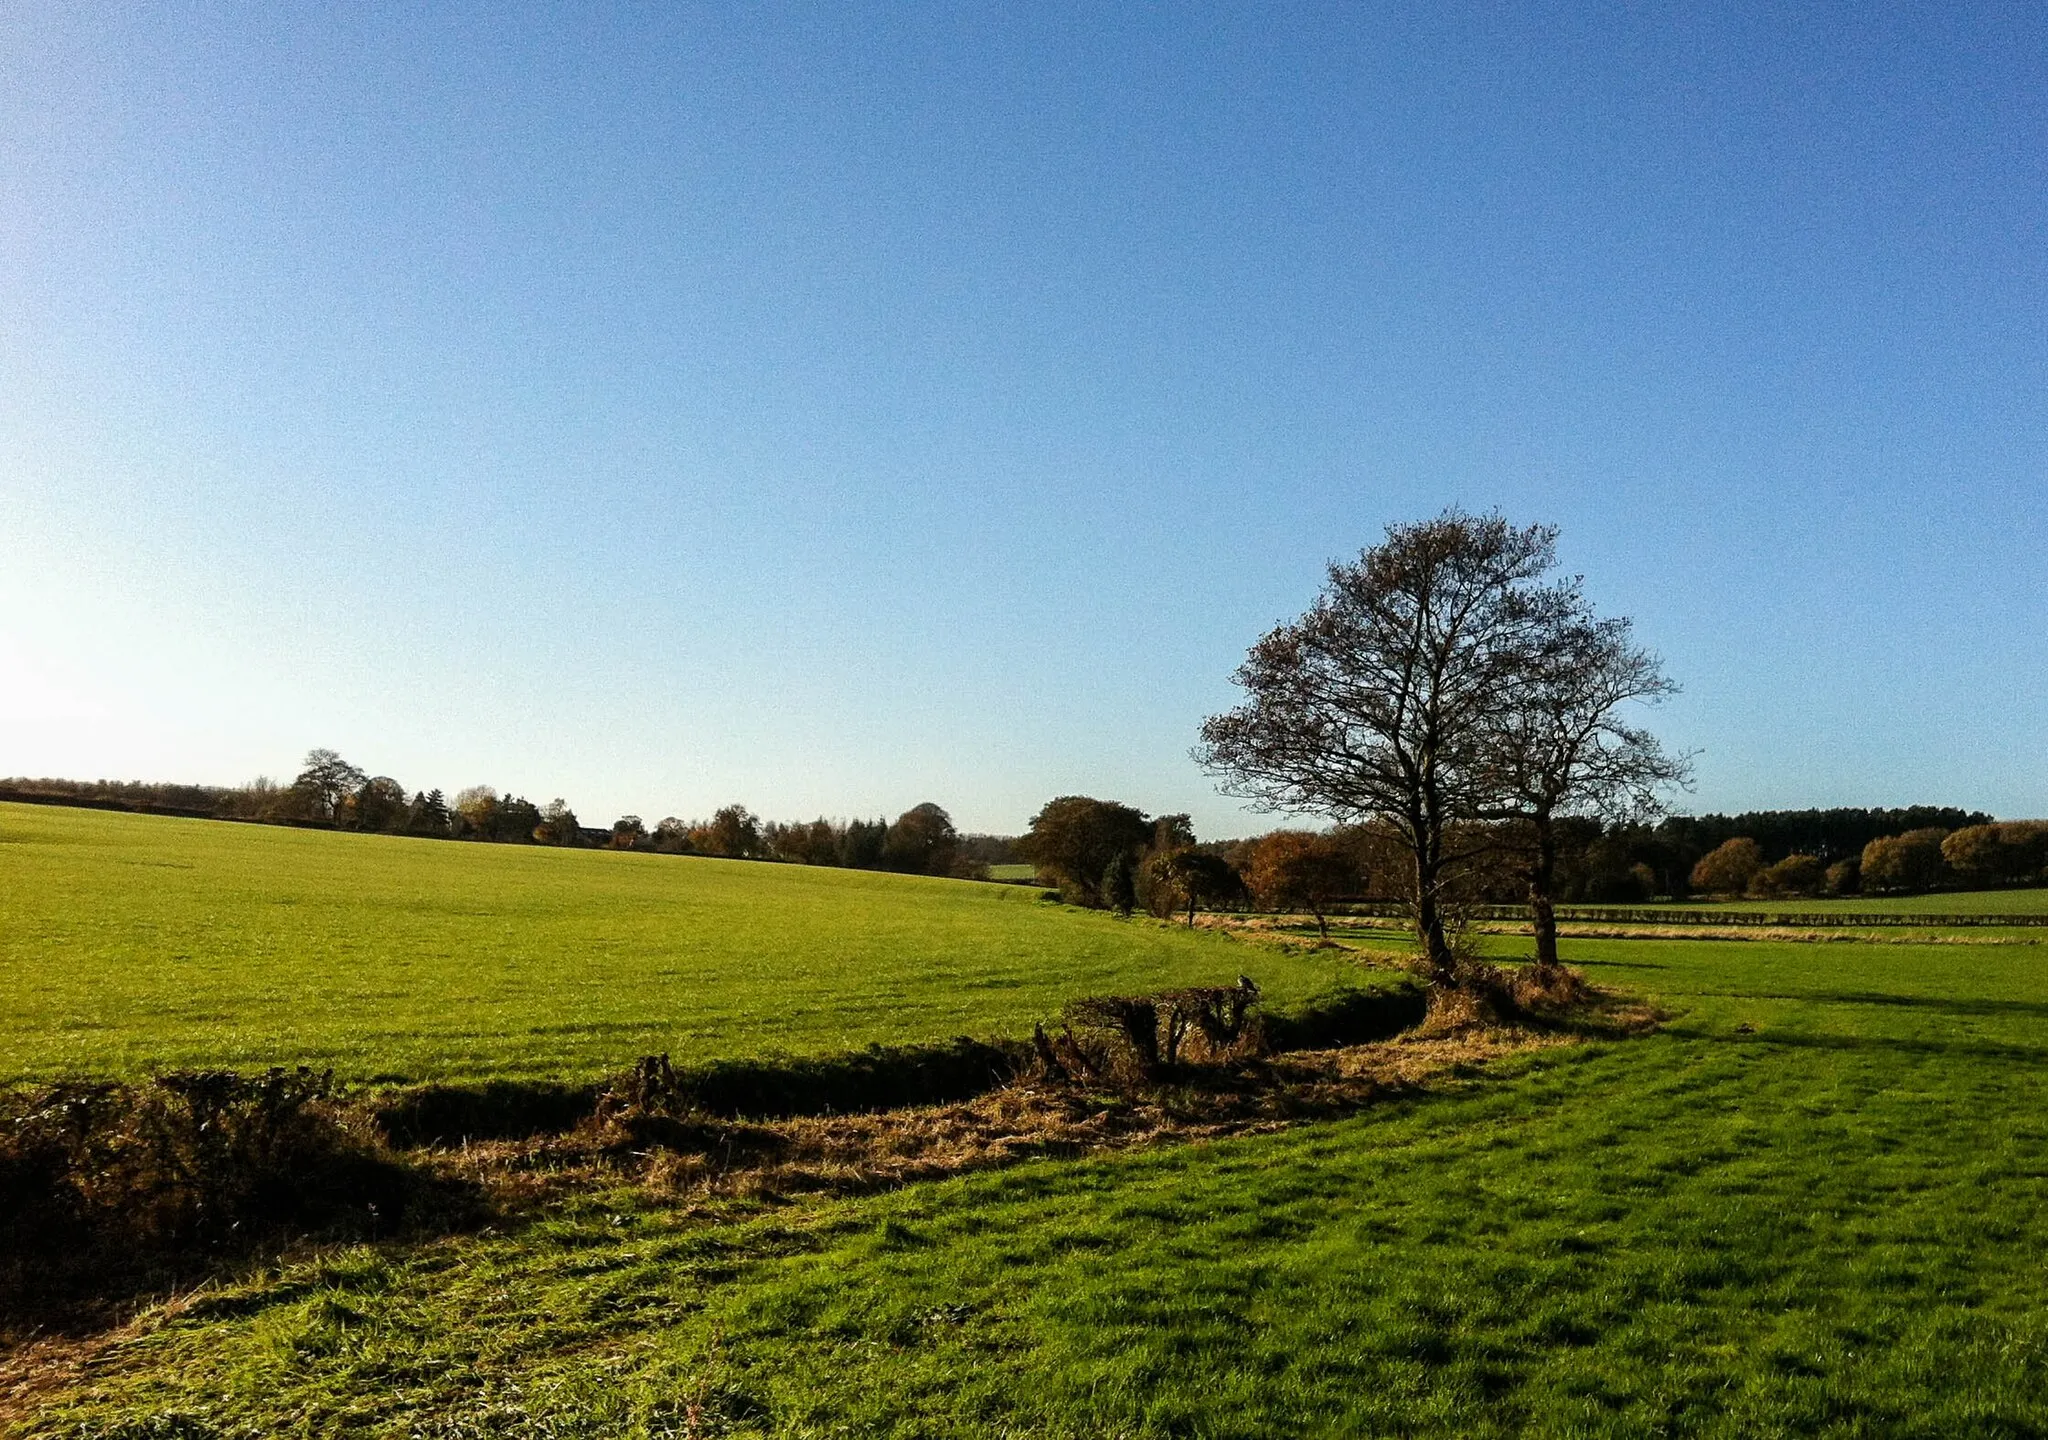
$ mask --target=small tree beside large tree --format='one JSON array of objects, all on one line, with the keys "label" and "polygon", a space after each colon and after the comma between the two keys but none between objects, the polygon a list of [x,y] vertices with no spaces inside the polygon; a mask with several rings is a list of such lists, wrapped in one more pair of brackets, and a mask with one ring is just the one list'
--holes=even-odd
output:
[{"label": "small tree beside large tree", "polygon": [[[1396,838],[1407,857],[1407,896],[1430,980],[1443,988],[1458,984],[1460,966],[1448,936],[1447,911],[1461,884],[1508,840],[1510,815],[1532,834],[1564,812],[1646,802],[1656,785],[1682,777],[1682,767],[1614,716],[1622,700],[1655,698],[1670,688],[1650,658],[1630,643],[1626,623],[1593,620],[1575,581],[1551,581],[1557,531],[1451,509],[1426,522],[1389,526],[1384,542],[1329,570],[1327,584],[1308,613],[1261,638],[1233,677],[1247,694],[1242,705],[1205,721],[1196,757],[1232,792],[1272,810],[1322,816],[1344,825],[1374,822]],[[1573,670],[1590,662],[1601,673],[1589,679]]]},{"label": "small tree beside large tree", "polygon": [[1654,734],[1628,723],[1622,707],[1630,702],[1653,703],[1676,691],[1654,655],[1634,642],[1630,620],[1596,618],[1573,582],[1554,593],[1563,605],[1520,666],[1503,700],[1487,712],[1491,731],[1484,743],[1494,771],[1486,786],[1496,792],[1488,817],[1509,822],[1508,837],[1515,841],[1531,910],[1537,965],[1557,966],[1557,821],[1572,815],[1641,822],[1662,811],[1661,791],[1689,780],[1688,758],[1667,754]]}]

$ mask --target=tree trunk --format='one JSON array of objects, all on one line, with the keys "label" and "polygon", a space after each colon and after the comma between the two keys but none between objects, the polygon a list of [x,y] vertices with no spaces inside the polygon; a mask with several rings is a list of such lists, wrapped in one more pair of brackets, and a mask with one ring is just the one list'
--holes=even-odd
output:
[{"label": "tree trunk", "polygon": [[1431,986],[1447,989],[1455,988],[1459,981],[1456,962],[1447,938],[1437,895],[1439,876],[1436,861],[1418,851],[1415,857],[1413,899],[1418,937],[1429,972]]},{"label": "tree trunk", "polygon": [[1554,896],[1554,877],[1556,858],[1555,838],[1549,815],[1545,814],[1533,818],[1537,839],[1529,874],[1529,898],[1535,942],[1535,964],[1542,969],[1555,969],[1559,964]]}]

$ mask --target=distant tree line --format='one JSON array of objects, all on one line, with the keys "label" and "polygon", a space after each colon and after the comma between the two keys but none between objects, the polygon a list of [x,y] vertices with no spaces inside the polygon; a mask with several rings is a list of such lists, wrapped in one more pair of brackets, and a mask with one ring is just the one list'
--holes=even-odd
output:
[{"label": "distant tree line", "polygon": [[[540,803],[487,786],[409,792],[391,777],[370,775],[330,750],[314,750],[289,785],[262,778],[238,787],[17,777],[0,780],[0,798],[481,842],[595,847],[984,879],[991,864],[1031,863],[1041,882],[1075,905],[1193,919],[1199,911],[1248,907],[1308,914],[1323,923],[1336,906],[1407,900],[1413,858],[1397,831],[1374,821],[1316,831],[1286,828],[1247,838],[1200,842],[1186,813],[1152,815],[1117,801],[1066,795],[1046,803],[1023,836],[958,833],[944,808],[926,801],[895,818],[770,822],[733,803],[702,819],[621,817],[608,829],[583,826],[564,799]],[[1553,894],[1559,903],[1613,904],[1704,895],[1774,898],[2048,884],[2048,822],[2006,821],[1948,806],[1671,815],[1652,825],[1564,815],[1553,820]],[[1457,826],[1458,845],[1475,856],[1445,893],[1448,902],[1514,903],[1527,893],[1521,859],[1531,847],[1515,820],[1473,820]]]},{"label": "distant tree line", "polygon": [[[1701,895],[1769,898],[2048,884],[2048,822],[1996,822],[1979,812],[1920,806],[1897,809],[1780,811],[1669,817],[1656,824],[1608,824],[1578,816],[1556,821],[1554,893],[1559,903],[1619,904]],[[1247,838],[1199,843],[1186,814],[1151,816],[1124,803],[1067,795],[1046,804],[1013,848],[1064,901],[1083,906],[1164,916],[1247,907],[1312,915],[1327,934],[1327,916],[1351,903],[1400,903],[1408,899],[1412,860],[1404,839],[1390,826],[1370,822],[1316,831],[1286,828]],[[1483,858],[1464,866],[1446,903],[1513,904],[1526,898],[1525,839],[1511,833],[1514,821],[1474,821],[1454,841]],[[1858,848],[1830,862],[1819,851],[1834,854],[1856,839]],[[1775,854],[1756,838],[1769,835]]]},{"label": "distant tree line", "polygon": [[650,832],[635,815],[615,822],[610,843],[616,848],[874,870],[964,878],[987,878],[989,861],[981,857],[992,849],[1007,855],[1007,840],[992,848],[993,837],[960,835],[946,810],[933,802],[922,802],[890,821],[885,818],[836,820],[820,817],[808,822],[766,822],[739,804],[722,807],[708,820],[662,819]]},{"label": "distant tree line", "polygon": [[[1682,899],[1698,894],[1744,893],[1753,874],[1798,859],[1780,876],[1792,883],[1817,859],[1822,876],[1835,867],[1837,893],[1858,893],[1854,879],[1866,846],[1877,840],[1930,828],[1944,835],[1953,830],[1991,823],[1992,816],[1950,807],[1916,806],[1899,808],[1846,808],[1667,816],[1656,823],[1604,822],[1592,817],[1561,818],[1556,822],[1557,864],[1556,891],[1560,902],[1623,904],[1659,897]],[[1716,866],[1699,870],[1706,858],[1736,839],[1754,846],[1755,864],[1732,886]],[[1513,898],[1499,876],[1480,873],[1477,886],[1504,903]],[[1785,888],[1773,894],[1820,893]]]},{"label": "distant tree line", "polygon": [[989,864],[1015,861],[1014,837],[959,834],[944,808],[926,801],[896,817],[783,823],[762,820],[740,804],[724,806],[707,819],[664,818],[650,828],[638,815],[621,816],[609,829],[585,827],[564,798],[541,803],[485,785],[458,790],[451,802],[441,789],[409,791],[392,777],[370,774],[328,748],[308,753],[299,775],[282,786],[265,776],[236,787],[15,777],[0,781],[0,798],[178,815],[481,842],[576,846],[821,865],[967,878],[986,878]]},{"label": "distant tree line", "polygon": [[1857,852],[1831,862],[1821,853],[1795,851],[1772,861],[1760,843],[1746,834],[1729,838],[1698,861],[1689,878],[1694,890],[1713,894],[1765,898],[1917,893],[1947,888],[1975,889],[2048,884],[2048,822],[2022,821],[1997,822],[1975,813],[1961,826],[1925,825],[1872,838]]},{"label": "distant tree line", "polygon": [[1127,914],[1142,908],[1161,918],[1183,915],[1190,926],[1201,909],[1261,908],[1312,913],[1327,932],[1326,918],[1334,905],[1373,897],[1374,877],[1391,892],[1398,889],[1398,848],[1387,835],[1362,826],[1329,831],[1279,830],[1252,839],[1199,843],[1187,813],[1152,816],[1124,803],[1083,796],[1063,796],[1046,803],[1015,843],[1014,852],[1068,903]]}]

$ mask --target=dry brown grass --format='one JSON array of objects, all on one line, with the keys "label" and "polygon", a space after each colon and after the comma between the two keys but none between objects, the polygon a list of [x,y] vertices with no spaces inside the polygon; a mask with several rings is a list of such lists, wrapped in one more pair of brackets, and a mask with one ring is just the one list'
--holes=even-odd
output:
[{"label": "dry brown grass", "polygon": [[684,1205],[818,1193],[865,1193],[1041,1157],[1082,1155],[1266,1131],[1301,1121],[1339,1117],[1512,1053],[1577,1043],[1589,1034],[1628,1035],[1655,1025],[1654,1014],[1569,980],[1570,995],[1532,990],[1526,978],[1507,971],[1518,1018],[1503,1021],[1500,1001],[1459,996],[1434,1006],[1423,1027],[1395,1039],[1326,1050],[1297,1051],[1223,1066],[1187,1068],[1169,1081],[1128,1092],[1031,1077],[967,1101],[862,1114],[800,1117],[756,1123],[701,1121],[663,1136],[660,1125],[600,1123],[563,1135],[474,1145],[425,1157],[446,1176],[479,1185],[511,1208],[527,1208],[576,1190],[629,1183]]}]

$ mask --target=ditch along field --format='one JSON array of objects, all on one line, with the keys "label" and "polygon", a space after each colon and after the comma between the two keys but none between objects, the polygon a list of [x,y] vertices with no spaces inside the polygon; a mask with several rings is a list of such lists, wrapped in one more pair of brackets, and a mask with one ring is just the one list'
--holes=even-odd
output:
[{"label": "ditch along field", "polygon": [[[1568,940],[1565,955],[1598,983],[1652,998],[1665,1013],[1654,1034],[1474,1049],[1342,1117],[1211,1139],[1027,1161],[865,1194],[755,1192],[681,1204],[644,1185],[573,1191],[524,1224],[411,1244],[333,1246],[213,1283],[98,1339],[27,1346],[8,1360],[16,1421],[30,1435],[804,1436],[1753,1435],[2048,1435],[2048,935],[2036,930],[1885,944],[1643,938]],[[1183,941],[1303,966],[1344,964],[1341,951],[1294,956],[1200,934]],[[1340,941],[1382,949],[1380,932],[1339,932]],[[1050,984],[1046,1006],[1087,987]],[[1049,906],[1022,914],[1087,921]],[[1504,959],[1525,942],[1491,937]]]}]

